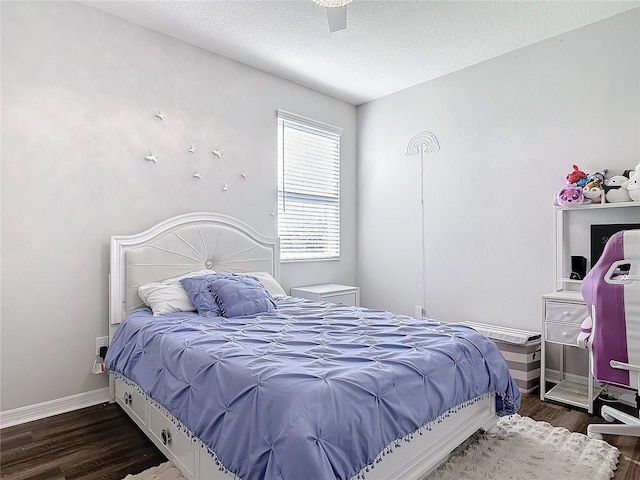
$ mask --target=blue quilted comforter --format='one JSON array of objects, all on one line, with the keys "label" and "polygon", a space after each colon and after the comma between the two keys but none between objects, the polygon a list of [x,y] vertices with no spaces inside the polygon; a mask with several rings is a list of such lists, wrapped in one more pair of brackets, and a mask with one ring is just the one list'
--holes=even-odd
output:
[{"label": "blue quilted comforter", "polygon": [[348,479],[373,462],[384,447],[433,421],[453,407],[488,392],[496,393],[497,415],[513,414],[519,408],[520,394],[496,345],[469,327],[404,316],[381,311],[322,303],[290,297],[279,302],[276,312],[240,318],[208,317],[186,312],[153,317],[147,308],[132,313],[121,325],[112,339],[106,360],[108,369],[133,381],[155,401],[167,409],[214,452],[224,467],[244,480],[272,479],[295,480]]}]

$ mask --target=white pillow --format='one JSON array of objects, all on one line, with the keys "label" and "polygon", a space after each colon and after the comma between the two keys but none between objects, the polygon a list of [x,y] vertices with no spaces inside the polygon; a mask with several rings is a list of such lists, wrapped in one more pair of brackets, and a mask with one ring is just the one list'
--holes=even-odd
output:
[{"label": "white pillow", "polygon": [[273,298],[275,300],[279,300],[283,299],[287,297],[286,293],[273,276],[266,272],[248,272],[247,275],[253,276],[259,280],[267,291]]},{"label": "white pillow", "polygon": [[196,310],[187,293],[180,284],[149,283],[139,287],[138,294],[144,303],[153,310],[153,316],[182,311],[192,311]]},{"label": "white pillow", "polygon": [[167,284],[180,284],[180,280],[187,278],[202,276],[217,273],[213,270],[204,269],[202,270],[198,270],[189,272],[180,276],[167,279],[163,280],[162,283]]},{"label": "white pillow", "polygon": [[154,282],[142,285],[138,289],[138,295],[145,304],[152,309],[153,315],[155,316],[182,311],[195,311],[196,309],[186,291],[180,283],[181,279],[200,276],[215,273],[213,270],[196,270],[180,276],[167,279],[161,282]]}]

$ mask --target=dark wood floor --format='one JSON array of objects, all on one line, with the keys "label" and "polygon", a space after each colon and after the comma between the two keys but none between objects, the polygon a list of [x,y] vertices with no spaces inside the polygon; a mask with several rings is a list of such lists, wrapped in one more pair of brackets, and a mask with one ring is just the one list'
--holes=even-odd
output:
[{"label": "dark wood floor", "polygon": [[0,430],[0,478],[10,480],[120,480],[130,473],[137,473],[167,460],[115,403],[94,406]]},{"label": "dark wood floor", "polygon": [[[128,474],[135,474],[166,460],[162,455],[115,404],[95,406],[0,430],[0,477],[4,480],[70,480],[74,479],[99,480],[120,480]],[[581,411],[548,402],[541,402],[535,394],[524,394],[520,414],[577,432],[586,433],[587,424],[604,421]],[[605,436],[605,440],[620,449],[621,454],[614,480],[640,480],[640,439],[620,436]]]}]

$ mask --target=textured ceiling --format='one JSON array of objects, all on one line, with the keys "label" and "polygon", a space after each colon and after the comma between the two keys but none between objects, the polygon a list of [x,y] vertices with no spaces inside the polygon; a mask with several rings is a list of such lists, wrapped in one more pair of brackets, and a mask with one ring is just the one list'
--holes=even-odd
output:
[{"label": "textured ceiling", "polygon": [[282,1],[274,0],[174,1],[86,1],[82,3],[248,65],[277,75],[357,105],[426,81],[640,6],[640,0],[630,1],[601,0],[597,1],[541,1],[438,1],[434,0],[408,1],[356,0],[348,6],[347,30],[329,33],[324,9],[309,0]]}]

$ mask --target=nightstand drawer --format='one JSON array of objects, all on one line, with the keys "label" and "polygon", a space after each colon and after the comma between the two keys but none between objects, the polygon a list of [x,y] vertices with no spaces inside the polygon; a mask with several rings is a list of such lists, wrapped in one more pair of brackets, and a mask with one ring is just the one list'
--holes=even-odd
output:
[{"label": "nightstand drawer", "polygon": [[333,284],[323,284],[321,285],[314,285],[303,287],[297,287],[291,288],[291,296],[299,297],[313,300],[353,306],[359,306],[359,288],[353,286]]},{"label": "nightstand drawer", "polygon": [[354,306],[358,305],[357,299],[356,292],[352,292],[350,293],[330,295],[326,295],[322,297],[322,301],[330,302],[332,303],[349,305]]},{"label": "nightstand drawer", "polygon": [[585,306],[576,304],[564,303],[546,302],[546,322],[575,324],[580,325],[588,315],[588,312]]},{"label": "nightstand drawer", "polygon": [[564,323],[555,323],[547,322],[545,325],[545,340],[549,342],[565,344],[571,346],[577,346],[577,338],[581,330],[580,324]]}]

